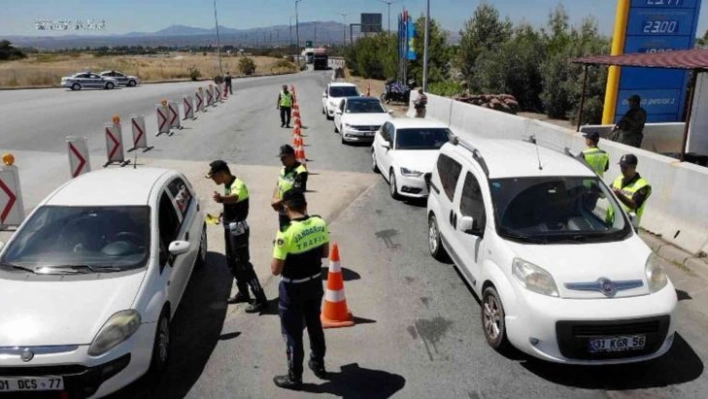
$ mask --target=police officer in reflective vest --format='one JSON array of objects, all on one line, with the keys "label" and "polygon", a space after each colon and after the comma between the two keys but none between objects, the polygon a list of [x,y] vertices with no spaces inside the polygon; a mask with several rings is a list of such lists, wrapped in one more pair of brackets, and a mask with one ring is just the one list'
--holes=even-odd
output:
[{"label": "police officer in reflective vest", "polygon": [[626,212],[635,212],[637,219],[636,225],[639,226],[647,200],[652,193],[652,189],[647,180],[643,178],[636,171],[638,160],[636,156],[632,154],[625,154],[620,160],[619,164],[621,169],[622,174],[616,178],[612,184],[613,191],[620,201],[623,208]]},{"label": "police officer in reflective vest", "polygon": [[279,226],[281,230],[290,222],[284,209],[281,205],[281,200],[284,193],[292,188],[296,188],[304,192],[306,191],[308,174],[307,168],[295,159],[295,151],[293,147],[287,144],[280,147],[280,157],[283,167],[280,172],[279,178],[272,198],[271,205],[274,209],[279,212]]},{"label": "police officer in reflective vest", "polygon": [[292,93],[288,91],[287,85],[283,85],[282,90],[279,94],[277,103],[277,107],[280,111],[281,127],[290,127],[291,114],[291,110],[293,103],[293,98]]},{"label": "police officer in reflective vest", "polygon": [[586,144],[588,148],[582,151],[581,156],[590,167],[597,173],[600,178],[604,178],[604,173],[609,169],[609,154],[598,147],[598,143],[600,139],[600,135],[599,132],[591,132],[585,134]]},{"label": "police officer in reflective vest", "polygon": [[210,165],[210,170],[206,177],[211,179],[218,185],[224,184],[224,195],[215,191],[213,197],[215,202],[223,204],[223,212],[221,216],[224,228],[227,263],[236,280],[238,292],[235,296],[229,299],[230,303],[250,302],[249,285],[256,299],[244,310],[249,313],[256,313],[263,309],[267,303],[266,296],[250,261],[249,244],[250,229],[246,221],[249,211],[249,192],[244,182],[239,178],[232,175],[227,163],[222,160],[215,160]]},{"label": "police officer in reflective vest", "polygon": [[281,275],[281,281],[279,285],[279,310],[281,321],[281,330],[286,343],[286,351],[288,362],[288,374],[274,377],[274,383],[281,388],[296,389],[301,388],[304,358],[303,337],[303,328],[307,327],[310,343],[311,352],[308,366],[318,378],[327,379],[324,361],[326,348],[324,332],[321,321],[321,305],[324,292],[321,276],[322,258],[329,257],[329,228],[319,216],[308,216],[305,195],[299,189],[291,189],[283,194],[282,204],[291,222],[284,231],[279,231],[276,237],[271,268],[273,275]]}]

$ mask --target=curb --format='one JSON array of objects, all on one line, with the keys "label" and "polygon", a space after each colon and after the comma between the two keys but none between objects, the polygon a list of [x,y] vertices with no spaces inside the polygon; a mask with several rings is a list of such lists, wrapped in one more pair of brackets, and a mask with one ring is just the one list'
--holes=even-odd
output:
[{"label": "curb", "polygon": [[659,237],[642,230],[640,237],[652,250],[658,256],[668,262],[686,268],[701,278],[708,280],[708,263],[706,258],[697,257],[671,244],[666,242]]},{"label": "curb", "polygon": [[[178,83],[193,82],[213,82],[213,79],[200,79],[196,80],[186,79],[178,79],[174,80],[168,80],[150,81],[146,82],[142,81],[138,86],[156,84]],[[61,86],[21,86],[19,87],[0,87],[0,91],[25,90],[54,89],[69,89]],[[262,77],[281,76],[295,74],[299,73],[301,71],[296,71],[294,72],[287,72],[283,73],[269,74],[246,76],[233,76],[232,79],[244,79]]]}]

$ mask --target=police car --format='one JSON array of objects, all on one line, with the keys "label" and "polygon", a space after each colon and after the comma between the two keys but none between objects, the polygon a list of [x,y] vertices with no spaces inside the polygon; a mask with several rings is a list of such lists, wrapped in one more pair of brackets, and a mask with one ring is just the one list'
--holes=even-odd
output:
[{"label": "police car", "polygon": [[635,215],[625,213],[615,195],[589,167],[570,156],[521,141],[453,138],[442,147],[429,183],[430,191],[427,208],[429,252],[436,259],[451,258],[481,301],[480,313],[484,334],[489,345],[498,350],[514,347],[534,357],[553,362],[580,364],[606,364],[642,361],[661,356],[671,348],[675,336],[677,296],[673,286],[656,257],[635,231]]},{"label": "police car", "polygon": [[83,88],[90,88],[113,89],[119,86],[118,80],[114,78],[105,76],[101,76],[97,74],[89,72],[82,72],[61,79],[61,86],[64,87],[69,88],[73,91],[80,90]]},{"label": "police car", "polygon": [[171,321],[177,310],[194,267],[205,263],[207,251],[205,218],[199,199],[189,181],[177,171],[153,168],[96,170],[71,180],[50,194],[26,219],[4,247],[0,244],[0,393],[35,394],[57,397],[103,397],[131,383],[150,370],[163,372],[169,358],[173,329]]},{"label": "police car", "polygon": [[98,74],[103,77],[113,78],[113,79],[117,80],[118,84],[122,86],[133,87],[137,86],[140,82],[139,78],[135,76],[123,74],[123,73],[113,70],[109,71],[104,71]]}]

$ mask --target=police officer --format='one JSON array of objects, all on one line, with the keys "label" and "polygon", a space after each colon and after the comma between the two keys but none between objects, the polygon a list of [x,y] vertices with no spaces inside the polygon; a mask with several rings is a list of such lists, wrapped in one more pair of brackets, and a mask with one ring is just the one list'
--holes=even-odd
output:
[{"label": "police officer", "polygon": [[629,106],[629,108],[613,129],[613,133],[619,132],[619,136],[618,141],[623,144],[635,147],[640,148],[643,138],[643,132],[647,118],[647,113],[645,109],[641,107],[641,96],[634,94],[627,99]]},{"label": "police officer", "polygon": [[281,230],[290,222],[281,204],[282,195],[292,188],[297,188],[304,192],[306,191],[308,174],[306,167],[296,160],[294,147],[286,144],[280,147],[280,157],[283,167],[280,172],[279,178],[272,198],[271,205],[274,209],[279,212],[279,226]]},{"label": "police officer", "polygon": [[284,231],[279,231],[276,237],[271,268],[273,275],[282,275],[279,287],[279,310],[281,321],[281,331],[286,342],[286,351],[288,362],[288,374],[274,377],[274,383],[281,388],[296,389],[301,388],[304,358],[303,337],[303,328],[307,327],[310,343],[311,352],[308,366],[318,378],[327,379],[324,361],[326,348],[324,332],[321,321],[321,304],[324,293],[321,277],[322,258],[329,257],[329,230],[324,220],[317,216],[308,216],[307,205],[304,194],[299,189],[291,189],[283,194],[282,204],[291,222]]},{"label": "police officer", "polygon": [[647,180],[641,177],[636,170],[638,160],[636,156],[632,154],[624,154],[619,163],[621,171],[621,175],[616,178],[612,184],[612,190],[620,201],[622,206],[626,212],[635,212],[637,217],[636,224],[638,227],[642,217],[647,200],[652,193],[652,189]]},{"label": "police officer", "polygon": [[244,310],[249,313],[257,313],[267,305],[267,300],[262,287],[255,273],[253,266],[250,261],[249,246],[250,229],[246,221],[249,210],[249,194],[246,184],[239,178],[232,175],[227,163],[222,160],[216,160],[211,163],[207,178],[211,178],[217,185],[224,184],[224,195],[215,191],[213,197],[215,202],[223,204],[223,212],[221,216],[224,228],[227,263],[236,280],[238,292],[235,296],[229,299],[230,303],[250,302],[248,285],[256,299]]},{"label": "police officer", "polygon": [[591,132],[585,134],[586,144],[587,148],[581,152],[581,156],[590,167],[597,173],[600,178],[604,178],[604,173],[609,169],[609,154],[598,147],[598,145],[600,138],[599,132]]},{"label": "police officer", "polygon": [[418,88],[418,96],[414,103],[414,107],[416,112],[416,118],[425,118],[426,113],[426,109],[428,100],[426,95],[423,90],[423,88]]},{"label": "police officer", "polygon": [[291,110],[293,102],[293,98],[292,93],[288,91],[287,85],[283,85],[282,90],[279,94],[277,103],[277,107],[280,111],[281,127],[290,127],[291,114]]}]

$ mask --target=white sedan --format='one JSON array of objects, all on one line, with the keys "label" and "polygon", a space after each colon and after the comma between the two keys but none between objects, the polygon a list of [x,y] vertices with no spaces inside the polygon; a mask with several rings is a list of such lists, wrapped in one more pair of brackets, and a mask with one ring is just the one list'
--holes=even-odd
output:
[{"label": "white sedan", "polygon": [[104,71],[99,74],[100,76],[115,79],[118,83],[118,84],[122,86],[133,87],[137,86],[140,82],[139,78],[135,76],[123,74],[123,73],[113,70],[108,71]]},{"label": "white sedan", "polygon": [[329,120],[333,119],[335,114],[335,110],[340,104],[340,99],[347,97],[354,97],[362,95],[355,84],[343,82],[335,82],[327,85],[327,86],[322,96],[322,112],[326,117]]},{"label": "white sedan", "polygon": [[64,87],[69,88],[73,91],[80,90],[83,88],[98,88],[111,90],[119,86],[118,80],[114,78],[106,76],[101,76],[97,74],[88,72],[84,72],[61,78],[61,86]]},{"label": "white sedan", "polygon": [[397,118],[384,123],[376,135],[371,150],[373,172],[380,172],[389,182],[391,198],[397,199],[401,197],[418,198],[424,198],[428,196],[426,179],[431,174],[439,153],[439,149],[451,139],[452,133],[445,124],[429,120],[414,118]]},{"label": "white sedan", "polygon": [[348,97],[341,100],[339,107],[335,110],[334,127],[334,131],[340,133],[342,143],[364,141],[372,141],[376,132],[378,131],[383,123],[392,119],[391,114],[392,110],[387,111],[378,98],[370,97]]},{"label": "white sedan", "polygon": [[195,265],[205,264],[207,249],[205,217],[190,182],[180,173],[164,169],[141,168],[135,169],[109,169],[87,173],[64,184],[41,202],[23,223],[0,253],[0,392],[52,391],[61,397],[102,397],[131,383],[150,370],[159,373],[165,369],[170,354],[171,321],[177,309]]}]

